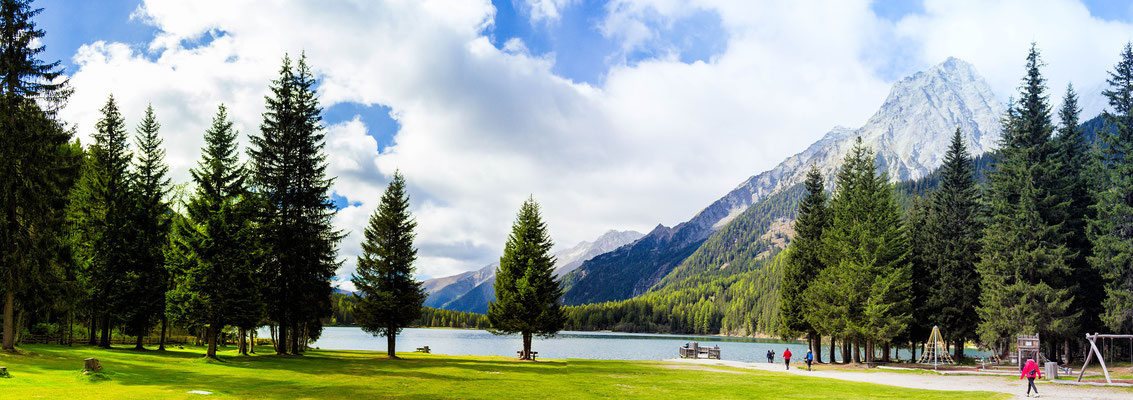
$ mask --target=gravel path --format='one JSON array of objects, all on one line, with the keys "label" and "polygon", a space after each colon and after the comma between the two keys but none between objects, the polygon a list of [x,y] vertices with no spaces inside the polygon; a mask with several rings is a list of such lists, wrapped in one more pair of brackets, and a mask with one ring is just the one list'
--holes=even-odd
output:
[{"label": "gravel path", "polygon": [[[952,391],[986,391],[999,392],[1013,395],[1018,399],[1026,399],[1026,381],[1003,377],[971,375],[940,375],[934,374],[824,370],[805,371],[805,364],[803,369],[797,369],[795,364],[788,372],[784,370],[783,364],[751,363],[724,360],[684,359],[672,359],[665,362],[725,366],[739,368],[745,368],[788,373],[849,381],[879,384],[920,389]],[[1078,386],[1036,382],[1043,398],[1054,399],[1133,399],[1133,391],[1114,388],[1091,386]]]}]

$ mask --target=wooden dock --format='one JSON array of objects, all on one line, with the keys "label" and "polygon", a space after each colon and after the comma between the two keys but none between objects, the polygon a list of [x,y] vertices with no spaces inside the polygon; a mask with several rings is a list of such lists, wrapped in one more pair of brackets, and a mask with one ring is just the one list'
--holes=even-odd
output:
[{"label": "wooden dock", "polygon": [[697,342],[693,342],[685,346],[679,347],[679,352],[680,358],[686,358],[697,359],[702,358],[721,360],[721,353],[718,345],[711,347],[700,347]]}]

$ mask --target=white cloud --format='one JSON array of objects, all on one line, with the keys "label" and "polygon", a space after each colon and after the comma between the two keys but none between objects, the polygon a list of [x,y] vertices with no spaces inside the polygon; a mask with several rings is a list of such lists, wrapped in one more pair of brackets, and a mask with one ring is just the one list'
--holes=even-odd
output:
[{"label": "white cloud", "polygon": [[[615,62],[600,87],[571,81],[553,74],[554,56],[530,54],[518,39],[497,50],[486,37],[495,12],[487,0],[437,1],[293,2],[285,6],[215,1],[148,1],[133,17],[158,26],[159,34],[144,50],[117,43],[93,42],[76,53],[75,95],[62,115],[88,137],[107,94],[114,92],[130,124],[135,124],[146,104],[153,102],[162,124],[174,180],[186,182],[217,104],[224,102],[242,134],[257,133],[269,81],[277,75],[282,53],[305,51],[321,82],[319,90],[323,107],[343,102],[386,105],[400,126],[393,143],[377,143],[359,118],[326,127],[330,174],[338,176],[334,190],[355,204],[340,211],[335,224],[350,233],[340,248],[346,262],[339,276],[348,278],[365,224],[393,170],[400,169],[409,182],[419,228],[420,274],[440,276],[480,267],[499,255],[516,210],[529,194],[541,203],[555,240],[565,246],[595,237],[609,228],[648,230],[659,222],[669,225],[685,220],[749,176],[769,168],[814,141],[834,125],[858,126],[881,104],[890,84],[879,69],[896,64],[913,72],[954,55],[973,62],[1005,99],[1017,83],[1028,42],[1037,40],[1045,53],[1054,94],[1071,78],[1083,93],[1109,69],[1132,31],[1129,25],[1093,19],[1076,3],[1053,2],[1027,7],[1016,4],[927,3],[925,14],[894,23],[874,17],[867,2],[631,1],[614,1],[600,29],[628,51],[656,43],[656,30],[695,12],[715,12],[728,35],[726,48],[706,62],[683,63],[671,55],[627,65]],[[531,18],[556,21],[566,1],[531,2]]]},{"label": "white cloud", "polygon": [[530,20],[532,24],[543,22],[551,23],[558,22],[561,18],[561,13],[563,9],[578,2],[577,0],[524,0],[524,3],[528,10]]}]

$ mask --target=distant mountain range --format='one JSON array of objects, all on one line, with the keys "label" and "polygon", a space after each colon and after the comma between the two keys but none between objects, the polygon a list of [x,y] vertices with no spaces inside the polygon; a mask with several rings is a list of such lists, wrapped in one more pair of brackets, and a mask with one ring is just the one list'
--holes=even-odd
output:
[{"label": "distant mountain range", "polygon": [[[494,285],[495,272],[498,261],[477,270],[451,276],[427,280],[422,284],[428,295],[424,305],[430,307],[459,311],[485,313],[489,302],[494,299]],[[610,230],[593,241],[583,241],[572,247],[556,253],[555,274],[560,277],[576,269],[586,261],[598,255],[606,253],[633,242],[645,235],[635,231],[622,231]]]},{"label": "distant mountain range", "polygon": [[811,165],[817,166],[831,186],[839,165],[857,137],[876,151],[880,165],[893,182],[922,178],[940,165],[952,133],[959,127],[972,154],[979,155],[992,149],[1000,137],[1000,119],[1006,109],[998,101],[985,81],[969,63],[950,57],[941,63],[897,82],[880,108],[861,128],[836,127],[802,152],[788,158],[772,169],[753,176],[685,222],[671,228],[659,225],[644,237],[630,245],[588,260],[565,278],[564,303],[569,305],[621,300],[644,294],[661,282],[671,273],[694,258],[704,260],[727,260],[728,249],[745,248],[751,244],[717,239],[712,244],[711,255],[693,255],[710,250],[701,248],[714,233],[724,231],[734,240],[762,237],[778,218],[786,218],[790,210],[782,210],[772,219],[755,215],[746,219],[745,224],[760,221],[761,232],[744,232],[745,227],[727,228],[742,214],[759,201],[794,187],[804,179],[806,171]]}]

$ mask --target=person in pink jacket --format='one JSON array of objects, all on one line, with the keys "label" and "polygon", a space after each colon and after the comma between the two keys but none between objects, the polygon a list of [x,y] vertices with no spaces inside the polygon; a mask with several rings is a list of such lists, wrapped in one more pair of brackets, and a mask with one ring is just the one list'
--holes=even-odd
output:
[{"label": "person in pink jacket", "polygon": [[1030,393],[1033,387],[1035,393],[1035,397],[1038,397],[1038,391],[1034,381],[1037,377],[1041,379],[1042,373],[1036,362],[1032,359],[1028,359],[1024,365],[1021,374],[1020,379],[1027,378],[1028,380],[1027,396],[1030,397]]}]

